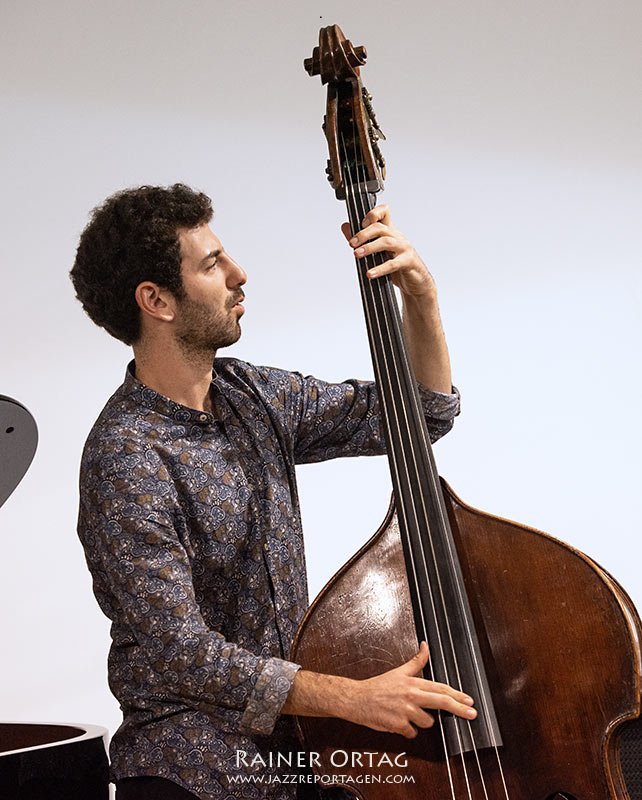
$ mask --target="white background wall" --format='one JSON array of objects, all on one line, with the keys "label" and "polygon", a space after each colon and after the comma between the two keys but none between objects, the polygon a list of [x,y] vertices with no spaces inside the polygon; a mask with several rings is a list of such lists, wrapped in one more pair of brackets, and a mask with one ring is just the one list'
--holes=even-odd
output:
[{"label": "white background wall", "polygon": [[[3,0],[0,23],[3,101],[0,263],[2,267],[1,391],[27,404],[38,421],[41,439],[35,463],[0,513],[2,673],[0,683],[0,719],[88,721],[115,729],[120,716],[104,679],[109,630],[92,597],[90,581],[75,533],[77,467],[84,437],[106,399],[122,379],[129,351],[90,323],[75,300],[67,274],[89,209],[122,186],[183,180],[211,194],[216,208],[215,230],[249,275],[243,338],[229,354],[335,379],[371,375],[351,257],[337,227],[345,215],[324,181],[325,147],[320,128],[325,92],[301,69],[323,25],[338,22],[355,44],[366,44],[370,62],[363,72],[385,133],[389,178],[385,195],[397,223],[425,257],[438,281],[456,380],[465,408],[453,432],[436,449],[442,473],[469,504],[547,530],[590,554],[619,578],[640,608],[640,293],[642,5],[636,0],[484,0],[390,3],[187,0],[68,0],[63,3]],[[312,595],[378,526],[389,500],[387,465],[382,458],[301,468],[300,477]]]}]

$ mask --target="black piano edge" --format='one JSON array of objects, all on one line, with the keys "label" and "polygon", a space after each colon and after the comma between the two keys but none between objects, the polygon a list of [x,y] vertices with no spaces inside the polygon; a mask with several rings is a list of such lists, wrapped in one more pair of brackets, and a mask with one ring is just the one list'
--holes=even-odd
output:
[{"label": "black piano edge", "polygon": [[21,753],[64,744],[77,743],[87,740],[101,738],[106,749],[108,732],[105,727],[80,723],[29,722],[19,721],[0,721],[0,758]]},{"label": "black piano edge", "polygon": [[0,722],[0,797],[4,800],[109,800],[109,767],[106,749],[108,730],[101,726],[71,723],[39,723],[19,722]]}]

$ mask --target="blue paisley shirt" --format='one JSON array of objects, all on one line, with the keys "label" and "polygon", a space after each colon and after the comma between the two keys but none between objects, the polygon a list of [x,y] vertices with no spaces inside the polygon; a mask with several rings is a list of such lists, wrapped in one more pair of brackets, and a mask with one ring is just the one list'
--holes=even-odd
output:
[{"label": "blue paisley shirt", "polygon": [[[272,368],[258,367],[233,359],[215,359],[211,391],[213,414],[192,410],[156,393],[137,380],[131,362],[124,382],[107,403],[89,435],[81,461],[79,531],[99,605],[111,621],[112,644],[108,662],[109,686],[120,703],[125,718],[110,744],[113,778],[156,775],[173,781],[202,798],[264,798],[292,800],[297,786],[278,782],[278,775],[295,771],[287,767],[269,767],[269,753],[298,751],[291,717],[279,714],[299,666],[287,660],[297,628],[308,606],[304,552],[294,464],[383,452],[374,383],[353,381],[335,384]],[[458,396],[435,393],[419,387],[432,439],[447,433],[459,408]],[[237,751],[243,750],[248,764],[257,754],[268,766],[237,766]],[[263,775],[262,783],[233,783],[248,772]]]}]

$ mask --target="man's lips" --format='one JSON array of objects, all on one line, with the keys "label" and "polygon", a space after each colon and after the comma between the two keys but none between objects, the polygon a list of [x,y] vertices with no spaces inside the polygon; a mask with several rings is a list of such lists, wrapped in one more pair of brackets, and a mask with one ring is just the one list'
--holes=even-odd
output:
[{"label": "man's lips", "polygon": [[237,308],[241,310],[242,311],[244,311],[244,307],[243,307],[242,303],[245,299],[245,294],[244,296],[243,294],[234,299],[234,300],[230,307],[233,309],[233,308]]}]

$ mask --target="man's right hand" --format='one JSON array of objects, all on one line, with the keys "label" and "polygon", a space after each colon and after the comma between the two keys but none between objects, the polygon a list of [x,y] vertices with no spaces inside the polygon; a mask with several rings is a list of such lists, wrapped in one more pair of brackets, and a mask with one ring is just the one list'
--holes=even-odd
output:
[{"label": "man's right hand", "polygon": [[305,716],[337,717],[381,731],[401,734],[407,738],[415,738],[419,728],[428,728],[434,724],[434,717],[424,709],[441,709],[466,719],[474,719],[478,713],[472,708],[473,700],[468,695],[449,686],[419,677],[428,660],[428,646],[422,641],[419,652],[405,664],[375,677],[363,680],[357,680],[299,670],[281,713]]}]

